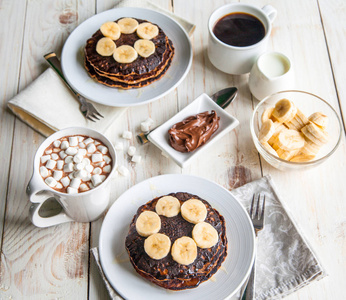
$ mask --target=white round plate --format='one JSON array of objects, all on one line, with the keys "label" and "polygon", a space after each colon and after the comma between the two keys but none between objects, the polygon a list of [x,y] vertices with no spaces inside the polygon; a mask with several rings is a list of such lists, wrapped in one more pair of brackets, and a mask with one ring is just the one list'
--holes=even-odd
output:
[{"label": "white round plate", "polygon": [[[187,175],[171,174],[154,177],[144,181],[132,187],[119,197],[109,210],[103,222],[100,234],[99,246],[101,265],[106,276],[113,287],[125,299],[157,300],[174,299],[185,300],[197,299],[201,300],[224,299],[235,294],[243,284],[249,273],[254,260],[255,249],[254,244],[255,238],[252,223],[245,209],[229,191],[217,184],[202,178]],[[228,242],[228,254],[225,261],[212,279],[191,290],[175,291],[166,290],[151,283],[136,273],[129,260],[125,247],[125,239],[133,217],[140,206],[158,196],[168,194],[174,192],[186,192],[197,195],[206,200],[223,215],[226,221],[226,231]]]},{"label": "white round plate", "polygon": [[[190,68],[192,61],[192,47],[188,36],[182,27],[176,21],[161,13],[147,9],[141,8],[116,8],[96,15],[88,19],[78,26],[70,35],[66,41],[62,53],[61,60],[63,72],[66,79],[71,86],[82,95],[89,99],[98,103],[110,106],[121,107],[140,105],[146,103],[159,99],[172,90],[184,79]],[[158,24],[172,41],[175,49],[175,54],[170,67],[164,76],[146,87],[126,90],[108,87],[102,84],[98,83],[89,76],[84,67],[84,55],[83,50],[87,40],[97,31],[104,22],[121,18],[122,17],[131,17],[145,19],[151,22]]]}]

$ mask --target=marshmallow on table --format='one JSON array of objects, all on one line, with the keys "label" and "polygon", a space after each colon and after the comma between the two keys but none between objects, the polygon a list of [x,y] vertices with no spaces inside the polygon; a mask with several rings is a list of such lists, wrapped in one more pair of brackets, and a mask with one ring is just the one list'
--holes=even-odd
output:
[{"label": "marshmallow on table", "polygon": [[139,155],[134,155],[131,160],[131,161],[136,163],[140,163],[141,159],[141,156]]},{"label": "marshmallow on table", "polygon": [[132,132],[128,131],[124,131],[122,135],[123,138],[126,139],[130,140],[132,137]]},{"label": "marshmallow on table", "polygon": [[129,156],[133,156],[135,154],[136,150],[137,149],[133,146],[131,146],[129,147],[127,152]]},{"label": "marshmallow on table", "polygon": [[151,118],[147,118],[144,122],[141,122],[141,129],[143,132],[147,132],[149,131],[151,126],[152,126],[154,122]]},{"label": "marshmallow on table", "polygon": [[118,171],[121,175],[126,177],[129,173],[129,171],[126,167],[122,166],[120,166],[119,168],[118,166]]}]

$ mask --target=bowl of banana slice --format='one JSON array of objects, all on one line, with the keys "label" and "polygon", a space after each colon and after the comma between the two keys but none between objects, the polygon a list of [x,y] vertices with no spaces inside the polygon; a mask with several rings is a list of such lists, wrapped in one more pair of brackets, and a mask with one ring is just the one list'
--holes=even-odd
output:
[{"label": "bowl of banana slice", "polygon": [[261,155],[269,164],[278,169],[283,170],[299,170],[304,169],[318,165],[323,162],[335,152],[341,140],[342,134],[342,125],[337,113],[329,103],[316,95],[303,91],[291,90],[276,93],[265,98],[257,105],[253,113],[250,123],[251,134],[256,148]]}]

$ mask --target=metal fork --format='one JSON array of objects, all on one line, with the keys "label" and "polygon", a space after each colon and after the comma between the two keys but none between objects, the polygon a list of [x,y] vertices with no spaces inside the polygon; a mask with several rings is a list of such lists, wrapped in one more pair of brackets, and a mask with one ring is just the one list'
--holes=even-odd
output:
[{"label": "metal fork", "polygon": [[[253,224],[256,236],[256,238],[259,231],[263,229],[264,225],[265,200],[265,195],[261,196],[261,194],[256,195],[255,193],[253,196],[249,214]],[[244,300],[250,300],[254,299],[255,291],[255,272],[256,274],[255,260],[254,262],[251,273],[249,277],[245,292],[243,291],[244,294],[243,297],[241,292],[241,299]],[[260,204],[261,200],[261,199],[262,198],[263,198],[262,205]]]},{"label": "metal fork", "polygon": [[45,55],[43,56],[50,65],[63,80],[76,97],[76,98],[80,103],[80,110],[85,117],[86,118],[91,121],[95,122],[95,119],[100,120],[99,116],[100,117],[104,118],[103,117],[94,107],[91,103],[87,102],[86,99],[73,89],[66,80],[63,74],[60,61],[59,60],[54,52],[52,52]]}]

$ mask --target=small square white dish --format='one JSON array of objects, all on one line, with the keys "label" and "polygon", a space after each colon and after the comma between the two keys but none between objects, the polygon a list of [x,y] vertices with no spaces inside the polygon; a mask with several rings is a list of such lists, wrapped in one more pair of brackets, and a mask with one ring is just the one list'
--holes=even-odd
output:
[{"label": "small square white dish", "polygon": [[[212,100],[207,94],[203,93],[191,103],[166,122],[151,132],[148,136],[149,141],[151,142],[159,148],[182,168],[186,167],[194,159],[227,133],[235,128],[239,124],[238,120],[229,114]],[[191,152],[183,153],[176,150],[170,146],[168,130],[175,124],[182,121],[187,117],[207,111],[211,112],[213,109],[220,118],[218,129],[204,145]]]}]

